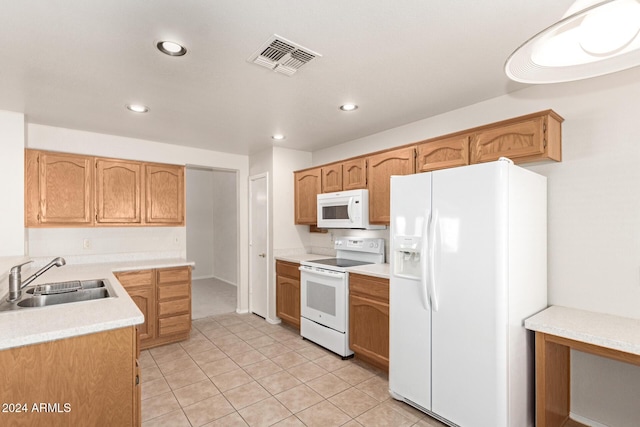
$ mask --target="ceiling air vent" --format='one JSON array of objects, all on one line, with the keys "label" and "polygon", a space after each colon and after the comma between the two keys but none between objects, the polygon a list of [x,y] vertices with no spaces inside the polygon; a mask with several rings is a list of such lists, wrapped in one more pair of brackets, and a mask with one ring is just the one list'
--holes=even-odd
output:
[{"label": "ceiling air vent", "polygon": [[271,38],[264,43],[248,60],[248,61],[286,75],[290,76],[294,74],[303,66],[315,58],[323,56],[319,54],[275,34]]}]

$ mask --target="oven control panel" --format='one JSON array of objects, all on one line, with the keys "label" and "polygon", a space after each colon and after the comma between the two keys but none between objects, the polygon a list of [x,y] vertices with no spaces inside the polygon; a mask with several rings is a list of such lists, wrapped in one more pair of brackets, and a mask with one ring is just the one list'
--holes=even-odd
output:
[{"label": "oven control panel", "polygon": [[335,240],[334,244],[334,248],[343,251],[351,251],[373,253],[379,254],[384,252],[384,239],[380,238],[371,238],[349,237],[340,237]]}]

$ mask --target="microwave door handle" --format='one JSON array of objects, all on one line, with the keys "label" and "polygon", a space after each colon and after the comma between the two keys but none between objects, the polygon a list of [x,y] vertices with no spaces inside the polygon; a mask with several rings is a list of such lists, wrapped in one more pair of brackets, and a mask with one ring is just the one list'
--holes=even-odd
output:
[{"label": "microwave door handle", "polygon": [[353,215],[353,211],[354,197],[349,197],[348,206],[348,215],[349,221],[353,223],[354,222]]}]

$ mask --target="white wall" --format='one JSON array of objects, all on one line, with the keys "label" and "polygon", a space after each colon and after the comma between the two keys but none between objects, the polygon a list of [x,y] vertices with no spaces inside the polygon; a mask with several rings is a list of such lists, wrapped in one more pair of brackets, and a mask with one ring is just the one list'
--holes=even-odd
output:
[{"label": "white wall", "polygon": [[[27,147],[39,149],[147,161],[232,170],[238,170],[238,182],[246,182],[248,177],[248,156],[244,156],[166,144],[157,142],[34,124],[28,124],[27,129]],[[247,233],[247,214],[248,198],[246,185],[240,185],[238,211],[239,229],[238,242],[239,248],[238,311],[246,312],[248,308],[247,273],[248,258]],[[103,228],[86,228],[69,234],[71,242],[62,242],[54,230],[45,229],[35,232],[33,228],[28,230],[30,250],[40,251],[47,240],[58,241],[59,245],[46,246],[50,255],[65,255],[62,250],[75,243],[81,234],[91,239],[94,248],[100,248],[108,233]],[[186,227],[157,227],[152,228],[133,228],[111,229],[107,231],[122,233],[122,238],[125,243],[120,250],[126,253],[130,242],[141,240],[139,233],[154,239],[172,239],[173,243],[172,253],[177,251],[182,257],[186,256]],[[158,247],[152,243],[147,247],[139,249],[151,252],[158,251],[165,251],[166,247]],[[10,176],[0,171],[1,176],[8,180]]]},{"label": "white wall", "polygon": [[[319,164],[394,146],[413,142],[541,110],[552,109],[565,118],[563,125],[563,159],[561,163],[549,162],[524,166],[548,177],[548,286],[549,304],[560,305],[640,319],[640,140],[637,123],[640,106],[640,67],[628,71],[584,81],[561,84],[534,86],[514,93],[313,153],[313,164]],[[577,414],[607,425],[616,426],[637,426],[640,421],[640,367],[574,354],[575,368],[572,372],[572,409]],[[328,246],[328,235],[321,243]],[[599,379],[596,387],[592,382],[593,378]]]},{"label": "white wall", "polygon": [[10,183],[12,185],[3,185],[0,189],[0,198],[3,202],[0,211],[0,286],[0,297],[7,288],[3,281],[8,277],[9,269],[20,262],[25,254],[24,215],[24,114],[0,111],[0,141],[2,152],[0,159],[0,176],[5,184]]},{"label": "white wall", "polygon": [[195,262],[195,267],[192,274],[193,279],[213,278],[214,274],[213,250],[214,244],[214,222],[213,218],[214,206],[214,199],[213,192],[214,180],[213,171],[209,169],[193,168],[189,167],[186,171],[186,254],[188,259]]},{"label": "white wall", "polygon": [[[269,246],[268,251],[272,256],[285,255],[289,253],[304,253],[310,250],[310,240],[307,226],[294,226],[293,186],[294,188],[293,171],[306,168],[311,166],[311,153],[278,147],[274,147],[255,154],[250,157],[250,174],[255,175],[267,173],[269,177]],[[274,323],[279,321],[275,313],[275,305],[276,297],[274,261],[272,257],[268,267],[268,285],[268,289],[270,305],[267,309],[267,320]]]},{"label": "white wall", "polygon": [[311,162],[311,155],[307,152],[276,147],[273,150],[273,188],[277,189],[273,195],[273,216],[274,250],[282,252],[287,250],[308,247],[310,243],[308,230],[310,226],[300,225],[290,227],[294,222],[294,186],[293,171],[309,167]]},{"label": "white wall", "polygon": [[19,256],[24,255],[24,131],[24,114],[0,111],[0,138],[2,153],[0,157],[0,173],[4,184],[0,190],[0,199],[2,203],[0,210],[0,257]]},{"label": "white wall", "polygon": [[213,269],[214,277],[233,285],[237,285],[237,254],[238,246],[237,237],[238,199],[237,201],[238,186],[236,173],[232,171],[225,171],[213,170],[213,230],[214,236],[213,259]]}]

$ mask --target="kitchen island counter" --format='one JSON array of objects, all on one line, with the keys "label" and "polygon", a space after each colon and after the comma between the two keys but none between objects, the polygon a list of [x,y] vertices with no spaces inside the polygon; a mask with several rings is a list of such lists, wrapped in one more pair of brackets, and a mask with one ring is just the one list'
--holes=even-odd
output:
[{"label": "kitchen island counter", "polygon": [[[115,295],[114,297],[34,308],[25,308],[0,312],[0,350],[77,336],[137,325],[144,322],[144,316],[113,274],[114,271],[122,271],[185,266],[194,264],[184,259],[153,260],[67,265],[49,270],[24,289],[23,292],[34,285],[55,282],[95,279],[108,279]],[[2,299],[6,298],[8,287],[7,279],[0,281]],[[33,274],[37,269],[23,269],[23,280]]]}]

